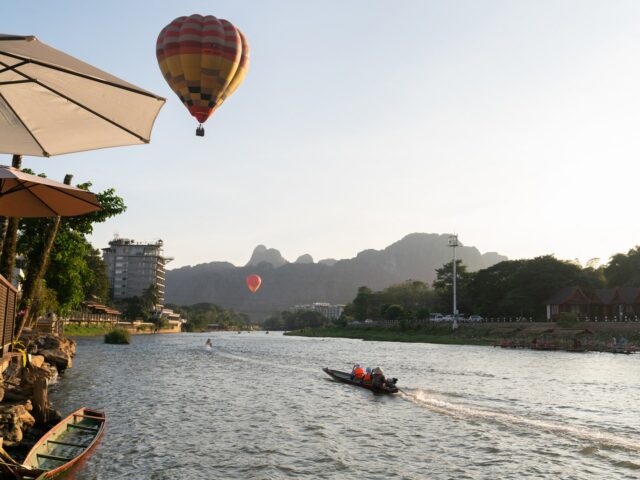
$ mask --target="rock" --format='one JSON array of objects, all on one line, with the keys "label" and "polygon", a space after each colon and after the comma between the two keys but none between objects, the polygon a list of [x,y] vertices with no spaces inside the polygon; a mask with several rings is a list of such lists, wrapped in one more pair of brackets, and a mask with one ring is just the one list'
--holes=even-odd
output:
[{"label": "rock", "polygon": [[288,263],[282,256],[278,250],[271,248],[269,249],[263,245],[258,245],[254,250],[250,260],[249,261],[246,266],[256,266],[262,263],[268,263],[272,265],[277,268],[284,265]]},{"label": "rock", "polygon": [[17,386],[20,384],[22,372],[21,373],[22,367],[19,361],[13,360],[5,370],[2,375],[3,379],[3,383],[6,385]]},{"label": "rock", "polygon": [[49,406],[48,412],[47,413],[48,421],[50,425],[54,425],[60,422],[63,418],[59,410],[54,409],[53,407]]},{"label": "rock", "polygon": [[16,446],[22,441],[23,435],[23,431],[30,428],[35,424],[35,420],[29,412],[31,408],[31,401],[26,404],[4,404],[0,405],[0,436],[2,436],[4,445],[9,446]]},{"label": "rock", "polygon": [[65,352],[61,350],[39,350],[39,354],[43,356],[49,364],[53,365],[57,368],[59,372],[62,372],[68,368],[72,368],[72,356]]},{"label": "rock", "polygon": [[29,364],[34,367],[38,368],[43,366],[42,365],[44,364],[45,360],[44,356],[40,355],[31,355],[29,359]]},{"label": "rock", "polygon": [[22,335],[21,340],[27,346],[30,353],[36,353],[41,354],[42,350],[48,351],[49,350],[58,351],[62,352],[72,358],[75,354],[76,345],[74,340],[63,336],[59,336],[51,334],[47,334],[34,331]]},{"label": "rock", "polygon": [[53,378],[55,378],[56,374],[55,369],[45,363],[44,363],[42,367],[35,367],[31,365],[23,370],[22,379],[20,387],[23,392],[30,397],[33,395],[34,386],[40,381],[44,380],[48,383]]},{"label": "rock", "polygon": [[14,388],[6,391],[4,397],[4,401],[9,402],[26,402],[29,398],[25,392],[18,388]]},{"label": "rock", "polygon": [[25,331],[20,339],[30,353],[30,363],[25,369],[22,365],[22,358],[17,357],[13,359],[2,373],[0,381],[0,436],[7,447],[17,446],[23,441],[23,434],[34,426],[36,420],[31,412],[36,413],[32,402],[33,398],[39,398],[37,415],[41,422],[58,422],[61,418],[60,413],[49,405],[47,399],[48,392],[47,385],[55,382],[59,371],[63,371],[72,366],[72,360],[75,354],[75,342],[70,339],[49,334],[44,334],[34,331]]}]

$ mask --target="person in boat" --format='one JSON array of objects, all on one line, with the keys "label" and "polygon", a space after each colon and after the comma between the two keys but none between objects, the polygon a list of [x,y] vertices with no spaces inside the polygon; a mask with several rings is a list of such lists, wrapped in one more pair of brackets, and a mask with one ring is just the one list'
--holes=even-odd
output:
[{"label": "person in boat", "polygon": [[365,372],[363,379],[363,384],[371,385],[372,383],[372,370],[370,367],[366,367]]},{"label": "person in boat", "polygon": [[380,367],[375,367],[372,371],[372,385],[375,387],[384,387],[386,383],[386,378],[383,371]]},{"label": "person in boat", "polygon": [[212,342],[210,338],[208,338],[205,344],[205,347],[209,347],[209,348],[213,347],[213,346]]},{"label": "person in boat", "polygon": [[355,364],[352,370],[351,376],[351,380],[362,381],[363,378],[365,374],[364,368],[359,364]]}]

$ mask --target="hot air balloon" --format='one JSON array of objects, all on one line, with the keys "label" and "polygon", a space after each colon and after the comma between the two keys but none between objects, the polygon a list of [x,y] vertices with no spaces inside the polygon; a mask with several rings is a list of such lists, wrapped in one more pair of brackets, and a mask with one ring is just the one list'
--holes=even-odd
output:
[{"label": "hot air balloon", "polygon": [[248,68],[249,50],[247,42],[243,34],[229,22],[209,15],[205,16],[195,14],[188,17],[184,16],[176,18],[160,32],[156,45],[156,55],[160,69],[170,87],[200,124],[195,135],[204,136],[204,129],[202,125],[211,115],[236,89],[245,77]]},{"label": "hot air balloon", "polygon": [[256,274],[250,274],[246,279],[246,284],[249,289],[252,293],[254,293],[260,288],[261,284],[262,281],[260,276]]}]

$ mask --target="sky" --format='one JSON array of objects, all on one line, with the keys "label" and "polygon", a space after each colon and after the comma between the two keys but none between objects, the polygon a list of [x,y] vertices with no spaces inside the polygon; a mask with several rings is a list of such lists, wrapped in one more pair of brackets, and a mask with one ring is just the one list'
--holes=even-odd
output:
[{"label": "sky", "polygon": [[[634,0],[434,1],[323,0],[135,1],[4,1],[0,2],[0,33],[35,34],[41,41],[168,99],[155,124],[150,144],[43,158],[25,157],[23,165],[57,180],[72,172],[76,182],[92,181],[94,192],[113,187],[129,207],[124,214],[97,226],[90,240],[100,249],[115,235],[140,241],[163,239],[166,254],[175,258],[170,268],[219,260],[244,265],[258,243],[279,249],[290,262],[306,252],[315,258],[350,258],[366,248],[383,248],[411,232],[458,233],[461,242],[485,252],[494,250],[513,259],[553,254],[562,259],[607,259],[640,244],[640,222],[636,219],[640,172],[640,3]],[[155,41],[160,30],[177,16],[205,13],[230,20],[247,36],[251,52],[249,72],[243,84],[206,123],[204,138],[193,135],[197,124],[164,81],[155,59]],[[10,156],[0,154],[0,164],[10,164]]]}]

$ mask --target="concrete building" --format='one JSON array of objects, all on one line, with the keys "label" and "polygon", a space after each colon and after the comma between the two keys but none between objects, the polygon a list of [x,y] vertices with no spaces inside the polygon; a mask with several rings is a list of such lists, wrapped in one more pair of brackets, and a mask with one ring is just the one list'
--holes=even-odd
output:
[{"label": "concrete building", "polygon": [[306,305],[297,305],[293,307],[293,311],[315,311],[320,313],[331,320],[340,318],[344,309],[344,305],[333,305],[329,303],[316,302],[312,304]]},{"label": "concrete building", "polygon": [[163,244],[162,240],[152,243],[136,242],[130,239],[116,238],[109,243],[109,247],[103,249],[103,258],[106,263],[113,299],[117,300],[136,296],[141,297],[146,289],[151,285],[155,285],[159,293],[159,306],[164,305],[165,281],[165,265],[173,259],[163,255]]}]

